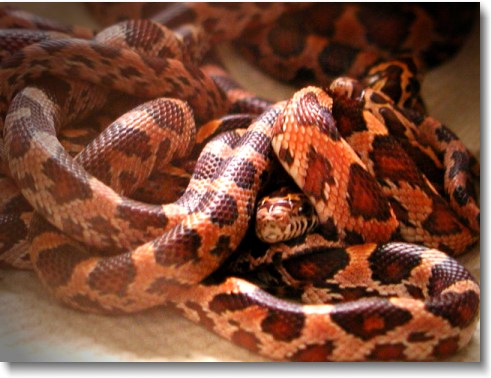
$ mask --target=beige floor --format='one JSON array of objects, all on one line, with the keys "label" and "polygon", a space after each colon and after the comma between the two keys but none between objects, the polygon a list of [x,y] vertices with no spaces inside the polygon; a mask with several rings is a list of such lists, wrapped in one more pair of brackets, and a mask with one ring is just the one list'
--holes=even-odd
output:
[{"label": "beige floor", "polygon": [[[29,272],[5,271],[0,273],[0,354],[2,360],[19,361],[267,361],[263,358],[242,349],[165,309],[157,309],[129,316],[109,317],[83,314],[61,306],[48,295],[39,284],[35,276]],[[480,35],[478,26],[466,45],[455,59],[429,74],[424,82],[423,93],[431,114],[444,122],[458,134],[469,148],[479,156],[480,152]],[[265,97],[280,99],[288,97],[293,89],[274,81],[252,68],[235,55],[229,46],[221,46],[220,52],[227,62],[231,71],[243,85]],[[49,17],[65,22],[91,26],[95,26],[84,8],[74,3],[39,4],[15,4]],[[479,326],[469,345],[457,355],[450,361],[480,361],[480,331]],[[478,248],[459,259],[476,277],[480,278],[480,249]]]}]

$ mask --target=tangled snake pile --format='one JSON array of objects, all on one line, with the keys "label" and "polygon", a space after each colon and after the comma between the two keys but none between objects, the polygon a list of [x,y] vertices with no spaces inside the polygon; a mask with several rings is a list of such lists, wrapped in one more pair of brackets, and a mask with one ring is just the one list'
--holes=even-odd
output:
[{"label": "tangled snake pile", "polygon": [[[95,16],[109,27],[97,33],[78,27],[69,27],[13,9],[0,10],[0,105],[2,138],[0,142],[0,262],[6,266],[34,269],[43,284],[62,302],[79,310],[100,313],[129,313],[164,304],[233,342],[272,359],[305,361],[428,360],[448,357],[467,344],[478,322],[480,295],[478,281],[452,257],[468,251],[479,239],[479,209],[474,186],[480,164],[450,130],[427,114],[419,92],[418,70],[429,69],[453,54],[465,39],[463,28],[475,15],[475,8],[404,5],[379,9],[375,6],[295,3],[175,4],[90,4]],[[257,199],[281,183],[302,192],[309,202],[296,209],[302,216],[315,215],[316,230],[270,246],[255,237],[253,230],[264,231]],[[243,90],[218,63],[208,47],[224,40],[237,40],[239,50],[281,79],[303,86],[291,99],[274,103]],[[274,213],[292,201],[269,204],[265,214],[274,218],[267,233],[276,233]]]}]

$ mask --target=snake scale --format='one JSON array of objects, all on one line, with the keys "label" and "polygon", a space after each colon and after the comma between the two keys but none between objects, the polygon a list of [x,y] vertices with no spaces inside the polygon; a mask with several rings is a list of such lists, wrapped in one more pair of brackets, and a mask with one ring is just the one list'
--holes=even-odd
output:
[{"label": "snake scale", "polygon": [[[452,257],[467,252],[479,239],[479,206],[473,183],[479,176],[479,162],[451,130],[427,114],[419,92],[419,74],[451,57],[463,42],[476,8],[402,5],[379,10],[376,5],[287,3],[166,3],[90,4],[91,11],[106,28],[96,32],[79,27],[70,27],[11,8],[0,12],[0,104],[2,137],[0,145],[0,260],[3,265],[34,269],[43,285],[64,304],[82,311],[110,314],[133,312],[165,304],[230,341],[272,359],[303,361],[428,360],[447,358],[468,343],[478,322],[480,293],[478,281]],[[289,100],[273,102],[241,88],[210,51],[210,45],[233,40],[239,51],[271,74],[301,87]],[[282,182],[307,200],[297,212],[317,217],[311,232],[269,245],[254,236],[254,229],[262,230],[261,210],[273,218],[268,233],[280,228],[271,208],[293,211],[292,201],[270,204],[270,196],[257,205],[259,199]]]}]

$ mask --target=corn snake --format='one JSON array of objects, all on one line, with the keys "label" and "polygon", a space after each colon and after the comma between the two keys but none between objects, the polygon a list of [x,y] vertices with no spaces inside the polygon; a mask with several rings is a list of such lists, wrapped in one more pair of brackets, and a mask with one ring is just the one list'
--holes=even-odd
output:
[{"label": "corn snake", "polygon": [[[239,338],[237,335],[235,338]],[[188,309],[188,311],[189,311],[189,310]]]}]

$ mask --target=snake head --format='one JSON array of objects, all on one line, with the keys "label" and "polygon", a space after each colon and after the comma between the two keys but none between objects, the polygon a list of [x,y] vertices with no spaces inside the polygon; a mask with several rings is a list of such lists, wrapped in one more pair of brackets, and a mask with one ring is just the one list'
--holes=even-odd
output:
[{"label": "snake head", "polygon": [[272,244],[292,239],[300,236],[310,231],[318,225],[318,218],[315,209],[306,196],[302,193],[289,193],[284,189],[280,189],[269,196],[265,197],[259,202],[256,214],[256,234],[260,240]]}]

